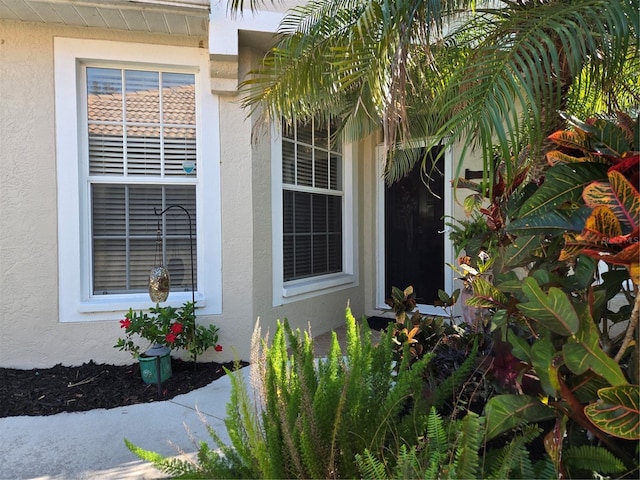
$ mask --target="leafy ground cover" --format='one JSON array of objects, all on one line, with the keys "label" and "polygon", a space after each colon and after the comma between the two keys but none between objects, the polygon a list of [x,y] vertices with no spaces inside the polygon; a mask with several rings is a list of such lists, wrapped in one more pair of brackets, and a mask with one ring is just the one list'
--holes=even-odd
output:
[{"label": "leafy ground cover", "polygon": [[[91,362],[72,367],[57,365],[51,368],[26,370],[7,368],[0,368],[0,417],[20,416],[24,415],[33,416],[51,415],[63,412],[75,412],[103,408],[107,409],[135,404],[169,400],[176,396],[205,386],[224,375],[224,368],[233,369],[233,362],[221,363],[216,362],[196,363],[173,359],[172,364],[172,377],[162,384],[162,394],[159,398],[156,384],[146,384],[141,380],[138,363],[121,366]],[[246,366],[247,362],[240,362],[240,366]]]}]

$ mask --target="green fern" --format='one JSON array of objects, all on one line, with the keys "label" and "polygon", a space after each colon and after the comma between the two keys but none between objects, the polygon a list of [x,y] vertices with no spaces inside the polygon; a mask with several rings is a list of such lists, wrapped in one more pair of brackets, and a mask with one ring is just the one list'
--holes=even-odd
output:
[{"label": "green fern", "polygon": [[[526,445],[539,436],[541,431],[536,424],[524,426],[521,433],[517,434],[505,447],[501,449],[497,456],[493,457],[494,461],[490,462],[484,469],[491,469],[488,478],[493,479],[520,478],[533,478],[533,466],[529,472],[530,460],[527,466],[523,459],[529,459],[529,454]],[[524,465],[526,472],[521,469]]]},{"label": "green fern", "polygon": [[[391,451],[397,453],[384,464],[385,471],[397,468],[404,474],[423,471],[419,458],[423,453],[411,449],[427,429],[427,414],[422,393],[422,376],[429,360],[429,355],[410,366],[408,360],[395,367],[393,361],[390,334],[376,346],[372,345],[370,332],[365,321],[362,329],[347,308],[346,323],[347,339],[345,356],[334,336],[327,358],[317,360],[313,355],[313,343],[310,336],[291,329],[287,321],[278,323],[271,343],[260,337],[260,328],[256,328],[252,342],[252,368],[258,377],[251,390],[245,383],[244,374],[230,373],[232,388],[225,423],[231,443],[226,445],[212,428],[208,430],[217,450],[202,443],[196,463],[189,465],[141,450],[136,451],[170,475],[184,474],[214,478],[308,478],[357,477],[359,470],[357,454],[368,451],[371,458],[382,458]],[[441,425],[437,436],[443,455],[447,456],[446,433]],[[374,472],[379,473],[380,468],[372,466]],[[253,399],[252,389],[259,398]]]},{"label": "green fern", "polygon": [[394,478],[401,480],[404,479],[419,478],[422,468],[421,468],[416,446],[414,445],[409,448],[403,444],[399,450],[398,458],[395,470]]},{"label": "green fern", "polygon": [[479,464],[479,458],[478,454],[484,437],[484,419],[472,412],[468,412],[460,424],[455,452],[455,468],[450,468],[449,478],[475,478],[478,472]]},{"label": "green fern", "polygon": [[367,449],[361,454],[357,454],[355,458],[359,470],[363,479],[371,479],[386,480],[390,478],[387,472],[385,465],[373,455],[371,451]]},{"label": "green fern", "polygon": [[570,471],[587,472],[596,472],[600,474],[622,473],[626,470],[624,463],[605,448],[591,445],[582,445],[584,446],[566,448],[563,452],[563,461]]},{"label": "green fern", "polygon": [[442,419],[433,406],[427,419],[427,432],[425,441],[424,456],[424,463],[426,466],[424,478],[439,478],[443,463],[448,460],[447,456],[448,446],[446,431],[444,427]]},{"label": "green fern", "polygon": [[183,478],[187,477],[192,478],[205,478],[201,469],[195,464],[189,461],[169,457],[165,457],[155,452],[145,450],[133,444],[125,438],[125,443],[128,449],[142,460],[149,462],[156,468],[177,478]]}]

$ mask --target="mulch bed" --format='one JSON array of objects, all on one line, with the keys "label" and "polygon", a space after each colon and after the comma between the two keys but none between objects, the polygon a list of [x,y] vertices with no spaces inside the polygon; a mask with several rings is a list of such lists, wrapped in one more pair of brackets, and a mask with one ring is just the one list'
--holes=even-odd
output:
[{"label": "mulch bed", "polygon": [[[138,364],[120,366],[90,362],[79,366],[69,367],[58,365],[51,368],[25,370],[6,368],[0,368],[0,418],[14,416],[43,416],[66,412],[76,412],[102,408],[107,409],[135,404],[169,400],[177,395],[183,394],[207,385],[226,374],[222,367],[233,370],[234,366],[233,362],[221,363],[214,362],[198,363],[172,359],[172,376],[161,385],[161,395],[159,399],[157,384],[145,384],[141,378]],[[247,366],[248,362],[240,362],[241,367]]]}]

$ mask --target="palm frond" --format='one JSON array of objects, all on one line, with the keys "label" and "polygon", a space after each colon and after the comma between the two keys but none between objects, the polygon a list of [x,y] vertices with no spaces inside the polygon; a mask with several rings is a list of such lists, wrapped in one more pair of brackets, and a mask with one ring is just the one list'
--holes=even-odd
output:
[{"label": "palm frond", "polygon": [[[483,8],[488,2],[478,2],[476,10],[467,10],[477,2],[463,1],[374,0],[365,2],[353,0],[318,0],[292,10],[280,28],[281,41],[265,58],[263,64],[243,83],[244,105],[252,109],[262,106],[266,121],[283,117],[288,122],[323,115],[341,116],[350,140],[361,138],[382,126],[386,146],[392,150],[413,138],[429,138],[446,146],[462,143],[462,158],[476,147],[482,151],[485,170],[491,173],[493,145],[499,144],[502,158],[508,159],[520,145],[531,143],[534,156],[548,133],[560,126],[556,110],[580,109],[583,104],[627,107],[639,104],[639,83],[629,65],[638,65],[638,0],[605,0],[521,2],[501,1],[496,8]],[[392,181],[404,175],[411,165],[400,157],[397,165],[390,164],[387,173]],[[460,162],[455,177],[462,170]]]}]

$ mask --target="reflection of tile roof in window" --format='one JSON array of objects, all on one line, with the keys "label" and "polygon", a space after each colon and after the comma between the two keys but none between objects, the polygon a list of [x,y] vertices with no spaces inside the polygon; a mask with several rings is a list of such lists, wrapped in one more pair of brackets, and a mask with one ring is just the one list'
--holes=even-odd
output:
[{"label": "reflection of tile roof in window", "polygon": [[[194,85],[181,86],[163,89],[163,122],[165,126],[164,133],[165,137],[195,138],[195,128],[185,127],[191,125],[195,126],[195,89]],[[159,136],[159,97],[158,90],[148,90],[128,93],[126,97],[127,118],[137,123],[127,125],[127,136]],[[88,96],[88,103],[89,133],[95,135],[122,135],[122,93],[115,94],[94,94]],[[144,122],[148,125],[137,125]],[[117,122],[116,124],[101,122]]]}]

